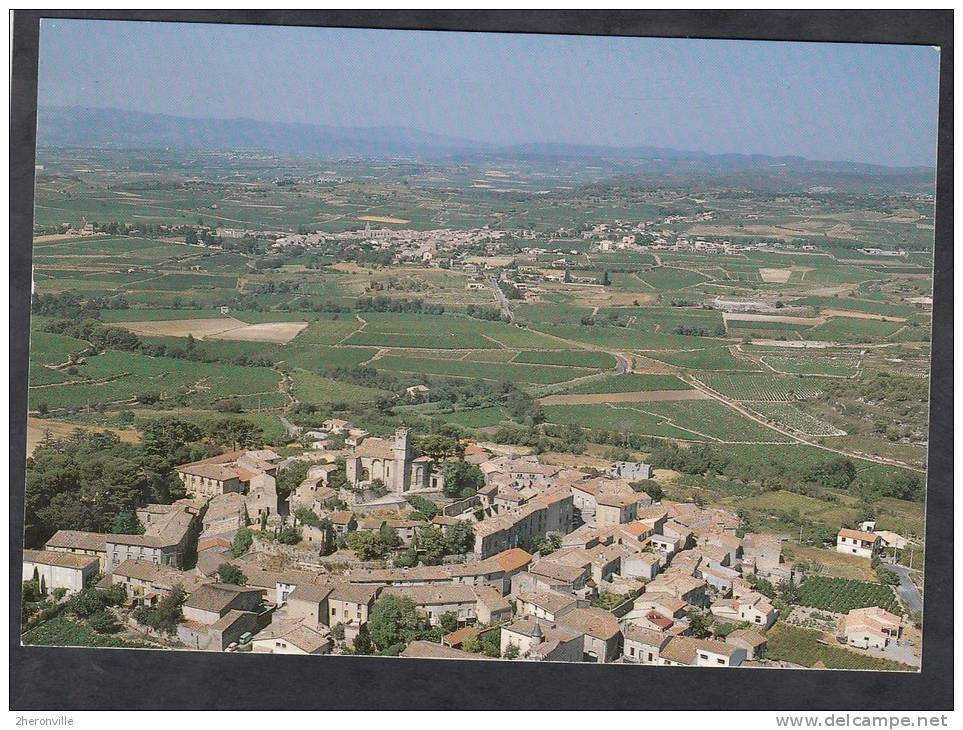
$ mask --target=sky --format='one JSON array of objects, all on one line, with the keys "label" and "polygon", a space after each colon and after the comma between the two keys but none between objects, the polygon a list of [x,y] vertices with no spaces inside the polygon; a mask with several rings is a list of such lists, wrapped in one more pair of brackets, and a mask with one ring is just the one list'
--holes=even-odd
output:
[{"label": "sky", "polygon": [[196,117],[238,118],[351,127],[401,126],[501,145],[531,142],[664,147],[713,153],[753,153],[893,165],[936,165],[939,50],[926,46],[704,40],[311,28],[105,21],[46,20],[42,21],[38,103],[46,105],[102,107]]}]

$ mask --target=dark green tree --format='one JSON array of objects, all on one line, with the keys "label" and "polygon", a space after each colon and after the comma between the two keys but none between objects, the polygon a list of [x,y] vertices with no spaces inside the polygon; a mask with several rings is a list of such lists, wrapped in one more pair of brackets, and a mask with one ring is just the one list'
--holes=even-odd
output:
[{"label": "dark green tree", "polygon": [[441,472],[445,480],[443,491],[446,497],[457,499],[469,497],[473,495],[484,486],[485,482],[484,474],[477,465],[458,460],[452,460],[445,463],[442,467]]},{"label": "dark green tree", "polygon": [[410,598],[392,595],[383,595],[374,602],[367,624],[372,642],[377,649],[382,651],[398,644],[406,644],[418,638],[422,630],[422,621],[417,612],[416,606]]},{"label": "dark green tree", "polygon": [[235,557],[240,557],[249,551],[253,542],[253,532],[247,527],[240,527],[236,533],[232,541],[231,548],[232,555]]},{"label": "dark green tree", "polygon": [[247,582],[247,578],[243,571],[238,567],[230,563],[224,562],[219,565],[217,571],[218,576],[221,582],[240,586],[244,586]]}]

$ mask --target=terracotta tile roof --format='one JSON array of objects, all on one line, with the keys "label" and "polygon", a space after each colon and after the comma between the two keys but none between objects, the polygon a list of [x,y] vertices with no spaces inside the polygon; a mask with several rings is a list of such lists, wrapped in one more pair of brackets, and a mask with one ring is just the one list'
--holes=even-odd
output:
[{"label": "terracotta tile roof", "polygon": [[439,584],[408,586],[389,586],[384,589],[384,594],[410,598],[417,606],[463,603],[477,603],[477,598],[471,586],[459,583],[447,584]]},{"label": "terracotta tile roof", "polygon": [[333,586],[329,585],[309,583],[303,583],[298,585],[288,596],[288,601],[304,601],[312,603],[320,603],[326,600],[333,590]]},{"label": "terracotta tile roof", "polygon": [[751,629],[736,629],[727,635],[726,642],[750,646],[754,648],[766,644],[767,640],[765,636],[758,632]]},{"label": "terracotta tile roof", "polygon": [[42,551],[23,549],[23,562],[75,569],[83,569],[95,564],[100,564],[96,556],[57,551]]},{"label": "terracotta tile roof", "polygon": [[560,593],[553,591],[525,591],[514,594],[517,600],[524,603],[531,604],[552,614],[557,614],[565,609],[577,606],[578,600],[573,596]]},{"label": "terracotta tile roof", "polygon": [[506,572],[516,571],[524,568],[529,565],[532,559],[532,555],[521,548],[513,548],[491,556],[490,560],[496,562],[500,568]]},{"label": "terracotta tile roof", "polygon": [[475,626],[466,626],[444,636],[442,640],[445,645],[452,647],[456,647],[462,643],[466,638],[477,636],[482,633],[482,629]]},{"label": "terracotta tile roof", "polygon": [[847,528],[843,528],[838,531],[838,536],[873,543],[881,538],[876,534]]},{"label": "terracotta tile roof", "polygon": [[70,530],[59,530],[44,544],[47,549],[54,547],[59,548],[67,548],[100,552],[106,552],[106,535],[98,533]]},{"label": "terracotta tile roof", "polygon": [[657,631],[629,623],[624,630],[624,639],[627,641],[634,641],[639,643],[657,647],[661,647],[669,638],[659,631]]},{"label": "terracotta tile roof", "polygon": [[594,607],[586,607],[584,608],[577,608],[557,618],[557,622],[572,628],[592,637],[607,641],[618,635],[621,631],[618,620],[612,613],[603,609]]},{"label": "terracotta tile roof", "polygon": [[390,442],[381,438],[372,437],[367,439],[353,451],[353,456],[363,458],[373,458],[393,460],[395,455]]},{"label": "terracotta tile roof", "polygon": [[417,640],[412,642],[401,652],[400,656],[406,658],[450,659],[457,660],[488,660],[493,659],[482,654],[473,654],[429,641]]},{"label": "terracotta tile roof", "polygon": [[218,584],[209,583],[201,586],[191,594],[184,604],[185,607],[193,608],[204,611],[217,612],[223,611],[240,593],[260,592],[254,588],[237,586],[222,583]]},{"label": "terracotta tile roof", "polygon": [[381,589],[381,585],[354,584],[345,583],[337,586],[328,596],[328,601],[339,601],[363,605],[367,605],[373,602],[378,593]]}]

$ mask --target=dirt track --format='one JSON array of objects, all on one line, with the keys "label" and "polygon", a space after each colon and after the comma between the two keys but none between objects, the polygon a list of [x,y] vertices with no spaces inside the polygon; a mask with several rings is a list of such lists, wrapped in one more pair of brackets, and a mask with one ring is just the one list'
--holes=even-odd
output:
[{"label": "dirt track", "polygon": [[551,395],[540,399],[539,403],[543,405],[580,405],[623,402],[651,402],[666,401],[699,400],[709,399],[711,396],[698,389],[680,389],[676,390],[663,390],[628,392],[618,393]]},{"label": "dirt track", "polygon": [[823,316],[874,320],[896,322],[905,322],[906,318],[852,310],[832,309],[821,309]]}]

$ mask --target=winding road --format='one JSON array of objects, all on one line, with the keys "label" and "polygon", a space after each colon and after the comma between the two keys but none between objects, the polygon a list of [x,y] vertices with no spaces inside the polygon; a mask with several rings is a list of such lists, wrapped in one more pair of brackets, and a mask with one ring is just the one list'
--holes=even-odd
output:
[{"label": "winding road", "polygon": [[893,571],[900,578],[900,584],[896,588],[901,599],[911,612],[916,611],[922,612],[923,601],[921,593],[915,584],[912,580],[912,572],[908,567],[898,564],[887,564],[887,568]]},{"label": "winding road", "polygon": [[493,276],[489,276],[488,280],[494,290],[497,301],[503,313],[503,315],[507,317],[509,322],[514,324],[515,320],[514,314],[510,306],[508,299]]}]

